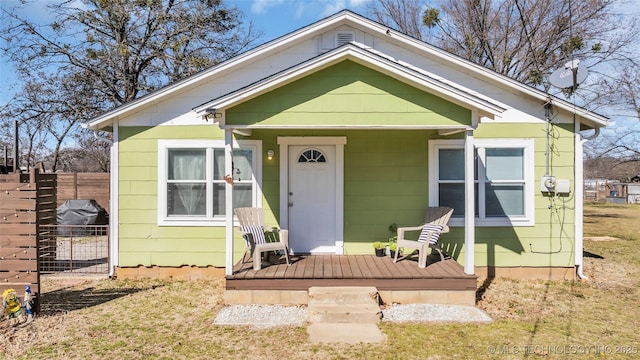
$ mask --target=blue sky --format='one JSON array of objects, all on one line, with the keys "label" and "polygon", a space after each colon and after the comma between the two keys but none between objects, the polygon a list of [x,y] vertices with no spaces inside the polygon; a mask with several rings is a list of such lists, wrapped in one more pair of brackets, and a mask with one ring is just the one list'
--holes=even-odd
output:
[{"label": "blue sky", "polygon": [[367,2],[372,0],[240,0],[226,1],[236,6],[243,11],[247,19],[253,21],[259,31],[264,34],[262,40],[268,41],[316,21],[344,9],[349,9],[363,14]]},{"label": "blue sky", "polygon": [[[286,34],[344,9],[349,9],[360,13],[364,13],[365,4],[372,0],[225,0],[227,5],[238,7],[244,13],[245,21],[252,21],[256,30],[263,34],[256,45],[260,44]],[[4,59],[0,57],[0,84],[0,107],[12,98],[18,87],[18,80],[14,77],[11,68]],[[21,11],[38,24],[48,24],[51,20],[46,7],[46,3],[57,2],[52,0],[41,0]],[[19,4],[19,0],[0,0],[0,8],[10,8]]]}]

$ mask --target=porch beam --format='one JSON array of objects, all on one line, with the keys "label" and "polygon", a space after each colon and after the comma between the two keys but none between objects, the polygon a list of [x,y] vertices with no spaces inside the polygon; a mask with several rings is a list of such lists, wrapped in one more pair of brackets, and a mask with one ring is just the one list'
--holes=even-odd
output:
[{"label": "porch beam", "polygon": [[[226,248],[225,257],[225,274],[228,276],[233,274],[233,255],[234,251],[233,244],[233,195],[233,186],[232,182],[228,181],[225,184],[225,210],[226,218],[225,233],[226,243],[225,250]],[[229,129],[225,129],[225,177],[233,174],[232,161],[232,131]]]},{"label": "porch beam", "polygon": [[474,166],[474,137],[472,129],[465,132],[464,160],[465,166],[465,216],[464,220],[465,224],[465,238],[464,273],[471,275],[475,273],[475,265],[474,261],[475,255],[475,209]]}]

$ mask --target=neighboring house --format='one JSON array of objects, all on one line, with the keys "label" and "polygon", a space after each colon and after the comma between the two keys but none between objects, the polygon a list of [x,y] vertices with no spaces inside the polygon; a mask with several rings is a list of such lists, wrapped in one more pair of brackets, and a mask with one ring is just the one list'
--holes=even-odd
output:
[{"label": "neighboring house", "polygon": [[[421,224],[426,206],[446,205],[455,208],[450,233],[442,237],[443,248],[464,267],[466,273],[542,277],[571,277],[582,263],[582,141],[579,131],[605,126],[607,119],[398,32],[349,11],[342,11],[92,119],[86,127],[112,132],[112,259],[118,270],[149,267],[225,267],[228,275],[245,250],[244,241],[233,227],[232,206],[264,207],[268,223],[289,229],[291,251],[300,253],[371,254],[371,242],[389,238],[388,225],[413,226]],[[544,181],[556,186],[557,192],[549,192]],[[546,109],[553,117],[547,122]]]}]

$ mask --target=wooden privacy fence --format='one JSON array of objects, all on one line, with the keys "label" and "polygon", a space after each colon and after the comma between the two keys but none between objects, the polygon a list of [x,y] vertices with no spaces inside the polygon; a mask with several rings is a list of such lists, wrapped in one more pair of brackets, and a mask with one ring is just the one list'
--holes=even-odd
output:
[{"label": "wooden privacy fence", "polygon": [[110,173],[56,173],[57,179],[57,205],[60,206],[65,200],[76,199],[93,199],[105,209],[109,211],[110,187]]},{"label": "wooden privacy fence", "polygon": [[30,285],[32,292],[36,297],[35,311],[39,313],[40,295],[39,257],[47,254],[40,254],[39,242],[42,235],[40,225],[56,223],[56,174],[41,174],[33,168],[29,174],[15,174],[0,175],[0,293],[9,288],[13,288],[19,296],[23,297],[26,285]]}]

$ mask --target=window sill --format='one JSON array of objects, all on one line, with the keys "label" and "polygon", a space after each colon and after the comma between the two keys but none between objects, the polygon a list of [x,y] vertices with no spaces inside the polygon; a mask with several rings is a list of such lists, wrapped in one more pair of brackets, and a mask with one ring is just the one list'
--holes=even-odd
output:
[{"label": "window sill", "polygon": [[[475,220],[475,226],[478,227],[531,227],[535,226],[534,220],[530,219],[510,219],[506,218],[494,219],[480,219],[476,217]],[[448,225],[451,227],[464,227],[464,218],[451,218]]]},{"label": "window sill", "polygon": [[[158,221],[157,225],[161,227],[165,226],[182,227],[226,227],[226,219],[220,219],[212,220],[210,219],[202,220],[162,220]],[[234,221],[234,226],[238,226],[238,222]]]}]

